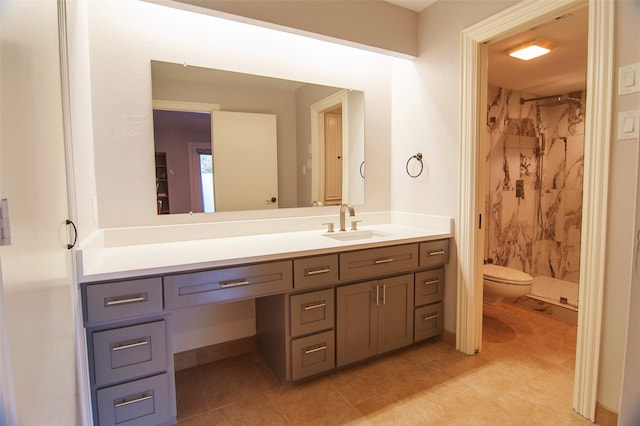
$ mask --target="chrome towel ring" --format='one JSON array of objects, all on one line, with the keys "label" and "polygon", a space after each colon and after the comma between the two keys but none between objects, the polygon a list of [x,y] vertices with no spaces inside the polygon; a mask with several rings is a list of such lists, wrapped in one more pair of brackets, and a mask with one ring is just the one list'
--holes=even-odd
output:
[{"label": "chrome towel ring", "polygon": [[[422,174],[424,166],[422,159],[423,157],[422,153],[417,153],[409,158],[407,161],[406,166],[406,171],[408,175],[412,178],[416,178]],[[412,159],[416,159],[419,166],[416,166],[414,171],[413,168],[410,172],[410,164]]]}]

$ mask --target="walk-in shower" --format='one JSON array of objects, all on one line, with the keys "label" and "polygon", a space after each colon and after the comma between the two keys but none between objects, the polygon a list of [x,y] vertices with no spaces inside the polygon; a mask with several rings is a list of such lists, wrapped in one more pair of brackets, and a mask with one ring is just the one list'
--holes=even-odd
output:
[{"label": "walk-in shower", "polygon": [[489,134],[485,170],[485,214],[488,219],[485,240],[485,261],[521,270],[534,277],[531,295],[517,301],[529,307],[571,322],[577,318],[581,218],[582,214],[582,185],[584,126],[584,92],[545,96],[533,96],[497,87],[489,87],[488,130]]}]

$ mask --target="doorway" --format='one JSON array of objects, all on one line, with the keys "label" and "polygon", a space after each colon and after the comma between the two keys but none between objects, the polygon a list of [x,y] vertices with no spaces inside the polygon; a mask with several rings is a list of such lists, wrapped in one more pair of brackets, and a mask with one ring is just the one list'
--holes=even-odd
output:
[{"label": "doorway", "polygon": [[325,206],[342,204],[342,158],[343,154],[342,131],[343,116],[342,115],[342,107],[340,106],[324,112],[324,142],[325,152],[324,175],[324,204]]},{"label": "doorway", "polygon": [[[319,201],[325,205],[338,205],[348,198],[348,173],[346,169],[348,165],[347,153],[349,140],[346,136],[350,125],[347,120],[348,100],[348,91],[342,90],[322,100],[311,105],[311,130],[312,176],[311,197],[314,202]],[[327,145],[327,140],[333,141]]]},{"label": "doorway", "polygon": [[[533,285],[528,295],[508,300],[525,308],[534,310],[577,325],[582,204],[584,132],[588,26],[588,6],[581,7],[519,33],[488,44],[487,134],[483,144],[484,172],[479,171],[478,179],[485,179],[483,219],[484,241],[483,262],[521,271],[533,277]],[[531,46],[532,42],[552,48],[545,54],[526,60],[510,56],[514,49]]]},{"label": "doorway", "polygon": [[[457,293],[456,347],[463,352],[471,354],[482,350],[482,281],[481,254],[484,246],[480,218],[483,207],[483,182],[477,178],[478,170],[482,170],[481,142],[486,121],[487,77],[486,65],[488,42],[514,34],[585,5],[580,0],[555,3],[526,0],[462,31],[462,58],[461,145],[459,220],[457,224],[459,267]],[[589,2],[589,26],[588,33],[590,50],[587,71],[586,102],[589,106],[585,120],[584,185],[581,262],[579,328],[576,355],[576,371],[574,387],[574,409],[582,415],[594,421],[599,358],[601,312],[604,263],[610,133],[608,118],[611,114],[612,75],[613,15],[613,2],[600,2],[593,0]]]}]

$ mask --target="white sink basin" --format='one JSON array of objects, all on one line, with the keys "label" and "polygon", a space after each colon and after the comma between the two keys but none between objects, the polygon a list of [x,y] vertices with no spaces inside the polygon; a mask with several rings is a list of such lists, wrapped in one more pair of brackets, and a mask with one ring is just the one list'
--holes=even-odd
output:
[{"label": "white sink basin", "polygon": [[368,230],[344,231],[339,231],[331,233],[326,233],[322,234],[323,236],[334,239],[340,241],[368,240],[379,238],[387,237],[391,235],[385,233],[373,230],[367,229]]}]

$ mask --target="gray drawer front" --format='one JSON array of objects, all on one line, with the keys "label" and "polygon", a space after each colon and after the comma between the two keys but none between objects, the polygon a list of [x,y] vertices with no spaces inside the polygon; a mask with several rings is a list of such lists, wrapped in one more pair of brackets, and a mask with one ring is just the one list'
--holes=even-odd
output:
[{"label": "gray drawer front", "polygon": [[291,261],[281,261],[269,263],[256,264],[231,268],[225,268],[207,271],[164,276],[165,305],[167,309],[180,308],[204,304],[258,297],[292,289],[292,268]]},{"label": "gray drawer front", "polygon": [[294,287],[297,289],[311,288],[335,283],[338,279],[338,254],[326,255],[294,260]]},{"label": "gray drawer front", "polygon": [[291,337],[294,337],[309,334],[323,330],[334,328],[334,289],[324,290],[290,296]]},{"label": "gray drawer front", "polygon": [[166,373],[157,376],[102,389],[97,391],[97,405],[99,426],[107,425],[132,426],[152,425],[165,423],[169,422],[170,406],[168,387],[168,377]]},{"label": "gray drawer front", "polygon": [[403,245],[370,249],[359,251],[343,253],[340,254],[340,280],[346,280],[367,277],[374,277],[396,272],[403,272],[418,266],[418,244],[410,244],[408,245]]},{"label": "gray drawer front", "polygon": [[165,371],[166,367],[166,358],[165,321],[158,321],[149,323],[109,330],[94,332],[93,336],[94,367],[96,386],[102,386]]},{"label": "gray drawer front", "polygon": [[449,262],[449,239],[444,239],[442,240],[436,240],[423,243],[420,244],[420,266],[425,267],[443,265]]},{"label": "gray drawer front", "polygon": [[420,306],[442,301],[444,292],[444,268],[439,268],[433,270],[417,273],[415,277],[415,306]]},{"label": "gray drawer front", "polygon": [[86,285],[86,323],[93,324],[136,317],[161,312],[163,308],[161,278],[156,277],[145,279]]},{"label": "gray drawer front", "polygon": [[415,309],[415,328],[414,326],[415,333],[414,340],[417,341],[421,340],[441,334],[443,330],[443,303],[435,303],[437,304],[430,305]]},{"label": "gray drawer front", "polygon": [[292,373],[292,380],[298,380],[316,374],[333,369],[335,366],[335,345],[334,330],[298,339],[292,341],[291,345]]}]

